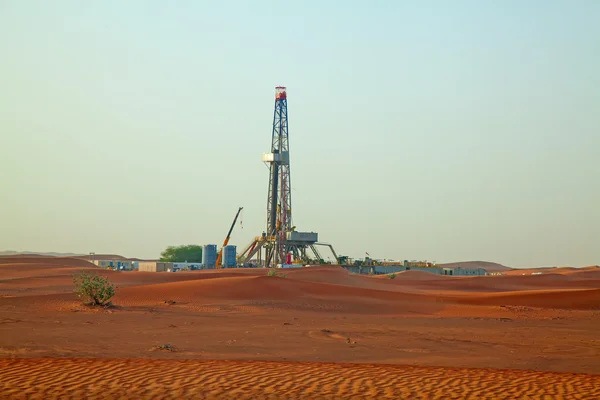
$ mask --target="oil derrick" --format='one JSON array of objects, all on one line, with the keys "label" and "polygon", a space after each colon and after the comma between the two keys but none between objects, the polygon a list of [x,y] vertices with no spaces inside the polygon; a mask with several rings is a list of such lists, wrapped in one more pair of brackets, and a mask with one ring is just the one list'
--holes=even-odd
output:
[{"label": "oil derrick", "polygon": [[331,245],[318,242],[318,234],[314,232],[297,232],[292,222],[292,209],[290,165],[290,152],[288,130],[287,88],[279,85],[276,89],[270,153],[263,154],[262,161],[269,165],[269,179],[267,199],[267,224],[266,229],[261,236],[257,236],[238,256],[238,263],[244,265],[252,265],[268,267],[274,267],[293,263],[298,264],[311,262],[311,258],[306,250],[311,249],[314,256],[312,261],[318,263],[322,261],[321,256],[315,246],[322,245],[330,248],[337,263],[337,256]]},{"label": "oil derrick", "polygon": [[273,265],[286,262],[287,248],[286,244],[287,232],[292,232],[292,216],[291,199],[289,146],[287,108],[287,97],[286,88],[279,86],[276,90],[271,145],[271,152],[263,155],[262,160],[269,164],[269,186],[267,200],[267,237],[271,238],[271,245],[267,246],[265,260],[267,265]]}]

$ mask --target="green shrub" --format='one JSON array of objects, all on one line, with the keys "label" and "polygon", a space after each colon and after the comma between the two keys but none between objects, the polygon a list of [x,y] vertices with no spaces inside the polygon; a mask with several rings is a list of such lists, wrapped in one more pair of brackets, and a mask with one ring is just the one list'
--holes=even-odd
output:
[{"label": "green shrub", "polygon": [[279,272],[275,269],[273,268],[268,271],[267,276],[271,276],[284,278],[288,275],[287,274],[277,273]]},{"label": "green shrub", "polygon": [[164,344],[162,345],[155,346],[154,345],[153,350],[165,350],[171,352],[176,352],[177,350],[178,349],[174,346],[170,344]]},{"label": "green shrub", "polygon": [[101,306],[110,305],[110,301],[116,292],[115,286],[105,277],[88,273],[82,271],[80,274],[73,276],[73,280],[76,287],[74,291],[81,300],[87,305]]},{"label": "green shrub", "polygon": [[392,273],[389,275],[389,279],[395,279],[396,275],[396,273]]}]

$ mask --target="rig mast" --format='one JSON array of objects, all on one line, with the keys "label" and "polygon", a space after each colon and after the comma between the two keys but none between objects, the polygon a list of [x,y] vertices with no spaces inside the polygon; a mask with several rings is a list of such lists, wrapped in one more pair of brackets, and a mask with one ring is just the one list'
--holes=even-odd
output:
[{"label": "rig mast", "polygon": [[[314,232],[297,232],[292,222],[290,159],[288,124],[287,93],[286,88],[279,85],[276,89],[270,153],[263,154],[262,161],[269,164],[269,181],[267,199],[267,222],[266,231],[260,236],[255,237],[238,257],[238,263],[245,265],[252,265],[270,267],[291,263],[298,264],[313,262],[319,263],[323,261],[315,245],[322,245],[330,248],[337,263],[337,256],[331,245],[323,243],[318,243],[318,234]],[[312,250],[315,258],[311,259],[307,253],[308,249]],[[256,260],[252,259],[256,254]]]},{"label": "rig mast", "polygon": [[288,125],[287,97],[286,88],[279,85],[276,89],[271,146],[271,152],[263,155],[262,160],[270,165],[269,186],[267,201],[267,236],[271,238],[272,245],[267,248],[265,262],[269,264],[285,263],[287,253],[286,236],[292,229],[291,187]]}]

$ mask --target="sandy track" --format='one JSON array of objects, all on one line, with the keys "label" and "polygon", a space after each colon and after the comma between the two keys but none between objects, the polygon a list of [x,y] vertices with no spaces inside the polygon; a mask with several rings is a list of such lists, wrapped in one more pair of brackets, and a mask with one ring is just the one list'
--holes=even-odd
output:
[{"label": "sandy track", "polygon": [[9,399],[146,398],[177,399],[186,398],[215,399],[416,399],[591,399],[600,398],[600,375],[571,374],[510,370],[472,369],[356,364],[297,363],[288,362],[167,360],[128,359],[0,359],[0,368],[3,372],[0,387],[0,397]]}]

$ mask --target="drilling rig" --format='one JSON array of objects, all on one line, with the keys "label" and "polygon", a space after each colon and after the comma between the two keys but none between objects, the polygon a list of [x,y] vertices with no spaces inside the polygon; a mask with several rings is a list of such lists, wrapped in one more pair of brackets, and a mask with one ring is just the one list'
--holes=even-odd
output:
[{"label": "drilling rig", "polygon": [[[252,258],[256,256],[255,265],[270,268],[285,264],[299,264],[312,262],[321,263],[323,259],[315,246],[326,246],[330,248],[337,263],[338,258],[331,244],[318,243],[318,234],[314,232],[298,232],[292,222],[292,213],[290,167],[290,157],[288,127],[287,90],[285,86],[276,87],[273,123],[271,139],[271,152],[262,155],[262,159],[269,167],[269,179],[267,199],[267,222],[266,229],[261,236],[255,237],[252,241],[238,256],[238,263],[244,265],[251,265]],[[312,261],[308,249],[310,249],[315,257]]]}]

